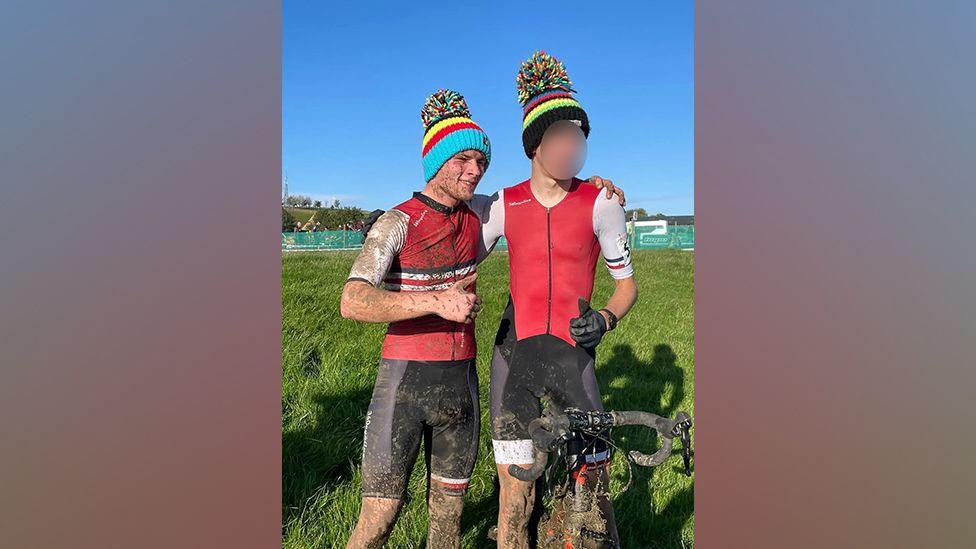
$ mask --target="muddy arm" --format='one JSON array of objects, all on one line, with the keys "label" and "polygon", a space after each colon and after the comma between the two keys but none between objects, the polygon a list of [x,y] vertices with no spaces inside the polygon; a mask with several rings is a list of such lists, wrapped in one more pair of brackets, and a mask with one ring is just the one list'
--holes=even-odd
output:
[{"label": "muddy arm", "polygon": [[345,284],[340,304],[341,315],[345,318],[366,322],[385,323],[415,318],[431,314],[438,314],[442,306],[440,292],[392,292],[374,286],[362,280],[350,280]]}]

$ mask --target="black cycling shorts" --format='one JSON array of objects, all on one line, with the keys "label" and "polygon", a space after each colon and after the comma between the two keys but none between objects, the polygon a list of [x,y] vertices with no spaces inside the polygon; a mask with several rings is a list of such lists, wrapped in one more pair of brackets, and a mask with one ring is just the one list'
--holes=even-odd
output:
[{"label": "black cycling shorts", "polygon": [[402,498],[419,451],[421,439],[425,441],[425,455],[431,486],[450,495],[463,495],[468,485],[477,455],[480,425],[480,413],[477,376],[474,359],[459,361],[414,361],[385,359],[381,361],[366,421],[363,448],[362,491],[364,497]]},{"label": "black cycling shorts", "polygon": [[[602,401],[595,374],[595,355],[593,351],[571,345],[559,338],[548,334],[534,336],[518,341],[515,331],[514,309],[511,300],[503,315],[496,339],[491,366],[490,389],[493,447],[496,464],[532,464],[534,457],[531,440],[527,428],[529,422],[541,416],[543,397],[557,410],[576,408],[587,411],[603,411]],[[607,445],[601,441],[595,441],[586,456],[588,463],[602,462],[607,459]]]}]

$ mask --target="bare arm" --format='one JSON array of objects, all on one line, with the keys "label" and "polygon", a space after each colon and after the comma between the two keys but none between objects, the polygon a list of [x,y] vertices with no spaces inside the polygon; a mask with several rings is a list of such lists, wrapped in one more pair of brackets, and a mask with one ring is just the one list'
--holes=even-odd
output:
[{"label": "bare arm", "polygon": [[[605,307],[611,311],[619,320],[626,315],[636,302],[638,295],[638,288],[635,280],[632,275],[631,277],[620,279],[615,279],[615,288]],[[604,311],[599,312],[604,316],[608,326],[610,325],[610,320],[608,316]]]},{"label": "bare arm", "polygon": [[386,323],[415,318],[431,314],[435,314],[449,320],[467,323],[471,322],[481,307],[481,301],[476,295],[467,291],[467,287],[477,279],[477,272],[444,290],[423,292],[393,292],[373,286],[362,280],[349,280],[344,287],[340,307],[342,317],[365,322]]}]

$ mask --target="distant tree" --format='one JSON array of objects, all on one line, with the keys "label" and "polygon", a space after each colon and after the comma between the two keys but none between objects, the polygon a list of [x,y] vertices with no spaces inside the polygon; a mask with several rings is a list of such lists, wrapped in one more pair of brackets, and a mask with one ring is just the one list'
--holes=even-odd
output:
[{"label": "distant tree", "polygon": [[636,213],[636,217],[647,217],[647,213],[645,209],[641,208],[636,208],[634,209],[629,209],[625,211],[626,219],[631,220]]},{"label": "distant tree", "polygon": [[294,227],[296,220],[292,214],[286,209],[282,208],[282,232],[290,232]]},{"label": "distant tree", "polygon": [[342,208],[341,207],[340,202],[338,199],[334,199],[333,204],[332,202],[331,208],[336,209]]},{"label": "distant tree", "polygon": [[286,201],[286,205],[292,207],[299,207],[308,208],[312,207],[313,201],[309,196],[303,195],[290,195]]},{"label": "distant tree", "polygon": [[368,212],[356,207],[331,207],[317,210],[316,219],[320,220],[323,225],[331,229],[336,229],[348,224],[363,220],[368,216]]},{"label": "distant tree", "polygon": [[314,207],[316,208],[320,208],[322,207],[322,203],[321,200],[315,200],[314,203]]}]

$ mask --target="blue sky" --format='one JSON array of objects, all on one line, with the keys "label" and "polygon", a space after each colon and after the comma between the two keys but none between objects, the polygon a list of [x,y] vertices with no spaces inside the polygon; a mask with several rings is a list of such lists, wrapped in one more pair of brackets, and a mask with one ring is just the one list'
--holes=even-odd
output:
[{"label": "blue sky", "polygon": [[290,192],[368,209],[390,208],[424,186],[420,152],[423,128],[418,114],[427,95],[444,86],[463,93],[475,120],[488,133],[492,144],[492,161],[477,192],[490,193],[528,178],[531,166],[521,147],[521,108],[516,99],[515,76],[521,61],[540,48],[563,61],[591,124],[587,160],[580,176],[595,174],[611,178],[628,192],[628,207],[643,207],[650,213],[693,214],[693,3],[668,1],[626,4],[563,2],[543,5],[534,3],[444,3],[435,8],[432,3],[334,3],[286,0],[283,4],[283,167],[288,173]]}]

